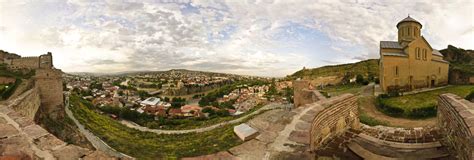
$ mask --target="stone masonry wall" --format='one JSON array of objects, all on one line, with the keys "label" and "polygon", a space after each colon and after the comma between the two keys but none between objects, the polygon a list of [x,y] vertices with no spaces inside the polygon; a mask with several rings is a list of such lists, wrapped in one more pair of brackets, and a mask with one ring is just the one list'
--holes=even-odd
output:
[{"label": "stone masonry wall", "polygon": [[8,66],[11,68],[15,68],[13,69],[20,68],[28,68],[32,69],[35,68],[39,68],[39,57],[21,57],[23,58],[13,59],[12,58],[11,64]]},{"label": "stone masonry wall", "polygon": [[54,112],[58,109],[61,109],[64,102],[63,95],[63,87],[61,75],[61,71],[54,69],[38,69],[36,70],[35,81],[35,86],[37,86],[40,92],[42,110],[46,112],[46,113],[50,113]]},{"label": "stone masonry wall", "polygon": [[295,107],[299,107],[304,105],[306,104],[310,104],[326,98],[322,95],[316,90],[313,89],[309,81],[305,80],[297,80],[293,82],[294,92],[294,105]]},{"label": "stone masonry wall", "polygon": [[438,99],[438,124],[444,137],[443,144],[453,149],[457,157],[457,159],[461,159],[465,160],[474,159],[474,138],[473,134],[474,130],[474,103],[467,101],[456,95],[448,93],[440,95]]},{"label": "stone masonry wall", "polygon": [[29,118],[27,119],[33,120],[40,106],[41,102],[40,95],[37,87],[35,87],[31,89],[18,96],[16,99],[10,101],[9,107],[10,107],[18,113],[24,117]]},{"label": "stone masonry wall", "polygon": [[315,150],[329,139],[340,134],[344,133],[347,129],[352,128],[357,129],[361,126],[358,118],[359,112],[358,113],[357,97],[351,94],[346,94],[333,98],[329,99],[321,104],[325,107],[321,111],[317,112],[315,116],[311,125],[310,136],[310,144],[311,150]]},{"label": "stone masonry wall", "polygon": [[13,83],[17,80],[15,78],[9,77],[0,77],[0,84],[8,84]]}]

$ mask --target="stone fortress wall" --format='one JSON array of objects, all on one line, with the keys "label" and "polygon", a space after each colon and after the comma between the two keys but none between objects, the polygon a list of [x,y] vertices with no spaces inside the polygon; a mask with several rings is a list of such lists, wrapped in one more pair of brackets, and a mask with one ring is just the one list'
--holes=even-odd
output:
[{"label": "stone fortress wall", "polygon": [[0,84],[8,84],[13,83],[17,80],[15,78],[7,77],[0,77]]},{"label": "stone fortress wall", "polygon": [[64,102],[63,91],[63,87],[62,80],[61,76],[62,72],[56,69],[37,69],[36,71],[36,75],[34,76],[35,82],[35,86],[37,86],[40,93],[41,101],[41,105],[43,109],[46,113],[52,113],[57,111],[57,110],[62,108]]},{"label": "stone fortress wall", "polygon": [[41,55],[36,57],[26,57],[14,56],[8,53],[0,52],[0,61],[2,61],[2,63],[7,64],[10,69],[36,69],[40,68],[47,69],[53,68],[52,54],[49,52],[46,54]]},{"label": "stone fortress wall", "polygon": [[306,80],[297,80],[293,82],[294,92],[294,105],[295,107],[299,107],[303,105],[312,103],[316,102],[320,100],[326,99],[325,97],[318,92],[314,90],[310,82]]},{"label": "stone fortress wall", "polygon": [[474,159],[474,103],[468,101],[456,95],[447,93],[439,96],[438,103],[438,125],[442,132],[445,138],[442,142],[447,146],[454,150],[457,154],[459,159],[467,160]]},{"label": "stone fortress wall", "polygon": [[[62,78],[62,71],[54,68],[52,61],[52,53],[48,53],[37,57],[24,57],[14,54],[5,52],[0,50],[0,63],[6,64],[8,68],[14,70],[35,70],[35,75],[29,80],[24,81],[6,103],[6,105],[0,105],[0,157],[4,158],[21,159],[90,159],[113,158],[100,151],[94,151],[64,142],[56,137],[34,122],[40,116],[49,116],[53,118],[59,116],[63,116],[64,104]],[[12,82],[16,79],[5,77],[0,77],[0,82],[7,83]]]}]

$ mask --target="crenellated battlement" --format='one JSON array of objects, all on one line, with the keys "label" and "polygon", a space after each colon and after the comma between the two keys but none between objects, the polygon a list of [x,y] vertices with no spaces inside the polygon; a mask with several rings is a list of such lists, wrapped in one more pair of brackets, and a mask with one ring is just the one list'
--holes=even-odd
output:
[{"label": "crenellated battlement", "polygon": [[6,52],[2,51],[1,53],[0,51],[0,63],[2,63],[7,64],[9,69],[37,69],[41,68],[45,69],[49,69],[53,68],[53,66],[52,55],[50,51],[49,53],[38,56],[28,56],[22,57],[16,54]]}]

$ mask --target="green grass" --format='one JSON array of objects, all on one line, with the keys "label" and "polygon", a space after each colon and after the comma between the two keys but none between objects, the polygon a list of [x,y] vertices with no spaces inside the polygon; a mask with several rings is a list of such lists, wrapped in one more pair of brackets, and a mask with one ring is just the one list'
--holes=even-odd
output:
[{"label": "green grass", "polygon": [[368,59],[370,60],[366,60],[355,63],[344,64],[338,65],[323,66],[323,67],[308,69],[300,70],[296,72],[289,76],[289,78],[293,78],[293,79],[305,77],[312,78],[330,76],[337,76],[341,77],[348,73],[355,75],[362,74],[360,75],[373,74],[374,76],[378,76],[378,64],[378,59]]},{"label": "green grass", "polygon": [[96,135],[106,142],[110,146],[119,151],[137,158],[140,159],[176,159],[182,157],[195,156],[215,153],[221,151],[226,150],[234,146],[241,144],[242,142],[233,132],[233,125],[229,125],[209,131],[200,133],[194,133],[174,135],[159,134],[139,131],[135,129],[129,128],[106,116],[98,114],[87,105],[88,102],[81,99],[75,96],[71,96],[71,109],[77,119]]},{"label": "green grass", "polygon": [[372,126],[382,125],[383,126],[390,126],[390,123],[385,121],[382,121],[367,115],[366,113],[360,112],[359,117],[360,122],[367,125]]},{"label": "green grass", "polygon": [[340,95],[346,93],[350,93],[355,94],[359,93],[362,89],[363,85],[355,84],[349,84],[347,85],[342,85],[328,86],[321,90],[322,92],[326,92],[322,94],[328,94],[324,96],[328,97],[331,97]]},{"label": "green grass", "polygon": [[[435,116],[435,115],[431,114],[432,112],[436,113],[437,97],[441,94],[448,93],[452,93],[457,95],[461,97],[464,97],[474,90],[474,85],[459,85],[455,86],[449,86],[444,88],[431,91],[414,94],[401,96],[397,97],[383,98],[379,98],[379,102],[378,107],[383,105],[396,110],[396,112],[402,112],[399,116],[411,118],[425,118]],[[422,110],[426,110],[424,111],[433,110],[435,111],[430,111],[430,114],[425,117],[409,116],[414,111],[420,111]]]}]

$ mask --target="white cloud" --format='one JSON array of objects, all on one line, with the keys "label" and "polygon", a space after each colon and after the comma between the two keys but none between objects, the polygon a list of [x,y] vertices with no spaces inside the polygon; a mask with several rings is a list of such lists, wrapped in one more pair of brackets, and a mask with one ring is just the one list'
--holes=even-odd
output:
[{"label": "white cloud", "polygon": [[[366,58],[378,58],[378,44],[380,40],[396,40],[396,23],[410,14],[423,24],[423,33],[435,48],[441,49],[450,44],[466,48],[474,48],[474,19],[472,11],[473,2],[468,0],[460,1],[397,1],[327,1],[287,0],[223,1],[203,1],[197,0],[190,3],[155,3],[151,1],[140,2],[106,1],[91,2],[79,0],[25,3],[16,1],[12,2],[0,1],[0,49],[27,55],[37,55],[51,50],[55,56],[55,65],[66,71],[97,71],[102,72],[132,70],[161,70],[175,68],[182,68],[270,76],[282,76],[293,72],[305,65],[318,66],[332,61],[345,62]],[[308,59],[310,53],[295,51],[275,51],[276,48],[307,46],[312,44],[303,44],[304,33],[296,34],[282,28],[296,24],[322,33],[330,39],[328,49],[346,57],[335,56],[331,59]],[[276,41],[275,36],[284,32],[289,36],[301,36],[293,38],[301,43]]]}]

